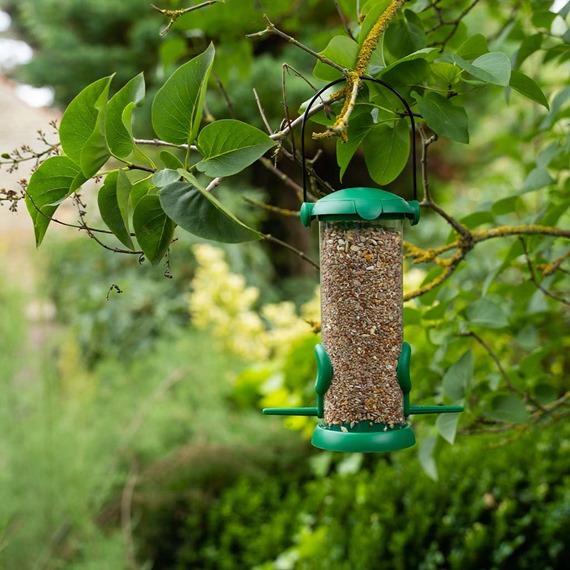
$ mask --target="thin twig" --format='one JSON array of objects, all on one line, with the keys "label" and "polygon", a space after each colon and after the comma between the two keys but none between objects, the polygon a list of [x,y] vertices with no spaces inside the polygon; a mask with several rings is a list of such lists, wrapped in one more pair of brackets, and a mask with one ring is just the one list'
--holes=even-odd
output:
[{"label": "thin twig", "polygon": [[200,4],[182,9],[174,10],[162,9],[152,4],[151,3],[151,7],[160,13],[167,16],[169,18],[169,22],[165,28],[160,31],[160,35],[165,35],[172,27],[178,18],[186,14],[191,12],[208,6],[220,2],[224,3],[224,0],[206,0]]},{"label": "thin twig", "polygon": [[519,237],[524,253],[528,269],[530,274],[531,280],[538,289],[545,295],[553,299],[566,305],[570,306],[570,300],[564,298],[550,291],[543,286],[539,281],[537,277],[533,266],[530,258],[526,242],[522,237]]},{"label": "thin twig", "polygon": [[332,67],[342,73],[346,71],[343,67],[328,58],[306,46],[291,36],[280,30],[272,23],[266,15],[263,15],[267,25],[266,29],[252,34],[246,35],[247,38],[251,39],[264,37],[266,35],[276,35],[284,39],[289,43],[308,53],[323,63]]},{"label": "thin twig", "polygon": [[[169,147],[178,149],[187,150],[189,145],[185,144],[175,144],[164,141],[156,138],[152,139],[141,139],[135,138],[134,140],[135,144],[143,145],[160,146]],[[197,147],[191,146],[191,150],[197,150]]]},{"label": "thin twig", "polygon": [[[448,43],[456,32],[461,22],[477,4],[478,4],[479,0],[473,0],[473,2],[469,5],[460,13],[458,17],[451,21],[444,21],[439,11],[440,19],[439,24],[427,32],[430,33],[440,28],[446,26],[451,26],[451,30],[443,40],[434,43],[433,46],[440,46],[440,51],[443,51]],[[436,11],[437,14],[437,8]]]},{"label": "thin twig", "polygon": [[232,118],[236,117],[235,109],[233,104],[227,92],[223,83],[217,73],[214,70],[213,76],[220,91]]},{"label": "thin twig", "polygon": [[437,135],[435,133],[428,137],[425,132],[423,125],[419,125],[418,130],[420,134],[422,142],[422,153],[420,161],[421,165],[422,184],[424,199],[430,204],[432,200],[429,183],[428,170],[428,150],[431,144],[437,141]]},{"label": "thin twig", "polygon": [[263,108],[258,94],[256,88],[253,88],[254,97],[261,117],[264,124],[267,130],[269,135],[273,134],[273,130],[266,116]]},{"label": "thin twig", "polygon": [[321,269],[320,268],[319,264],[310,258],[303,252],[299,250],[293,246],[275,237],[270,234],[261,233],[260,235],[266,240],[279,245],[285,248],[294,253],[310,264],[317,269]]},{"label": "thin twig", "polygon": [[279,207],[269,204],[257,201],[246,196],[242,196],[242,199],[247,203],[254,206],[264,210],[278,214],[287,217],[299,217],[299,211],[287,209]]},{"label": "thin twig", "polygon": [[223,177],[217,177],[212,180],[207,186],[205,190],[208,192],[210,192],[214,189],[223,181]]},{"label": "thin twig", "polygon": [[338,13],[344,29],[346,33],[351,39],[355,40],[355,39],[349,26],[349,21],[348,21],[339,4],[338,0],[334,0],[334,3]]},{"label": "thin twig", "polygon": [[294,190],[300,203],[304,202],[303,201],[303,190],[302,186],[298,184],[292,179],[274,165],[271,160],[264,157],[258,160],[265,168],[279,178],[285,185]]}]

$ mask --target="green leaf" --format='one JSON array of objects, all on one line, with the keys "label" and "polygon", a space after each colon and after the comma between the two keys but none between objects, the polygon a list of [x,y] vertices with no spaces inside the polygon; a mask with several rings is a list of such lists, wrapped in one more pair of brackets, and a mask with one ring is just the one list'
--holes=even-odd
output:
[{"label": "green leaf", "polygon": [[31,176],[26,193],[26,205],[33,222],[36,244],[39,248],[42,242],[52,217],[61,202],[72,193],[75,181],[81,176],[79,167],[69,157],[61,156],[57,156],[46,159]]},{"label": "green leaf", "polygon": [[485,328],[498,329],[508,327],[508,322],[506,313],[502,306],[488,298],[484,297],[473,303],[467,308],[466,315],[469,322],[473,325]]},{"label": "green leaf", "polygon": [[121,170],[108,174],[103,185],[99,191],[98,198],[98,205],[101,217],[106,225],[121,242],[129,249],[134,250],[134,245],[130,235],[128,217],[128,206],[129,196],[131,189],[131,184],[125,173]]},{"label": "green leaf", "polygon": [[394,20],[388,27],[384,35],[383,47],[389,51],[395,60],[400,60],[407,55],[426,47],[426,37],[421,20],[415,13],[410,10],[404,10],[404,16]]},{"label": "green leaf", "polygon": [[445,374],[442,381],[442,388],[445,396],[454,402],[460,401],[464,399],[472,381],[473,373],[473,358],[472,353],[469,349],[461,356],[459,360],[450,367]]},{"label": "green leaf", "polygon": [[176,170],[179,168],[183,168],[184,165],[181,161],[176,155],[169,151],[164,150],[160,152],[160,157],[165,167],[171,169]]},{"label": "green leaf", "polygon": [[496,395],[491,402],[491,408],[486,414],[493,419],[500,421],[512,423],[525,423],[530,417],[525,405],[525,404],[521,398],[512,394]]},{"label": "green leaf", "polygon": [[432,436],[423,439],[419,444],[418,459],[423,470],[432,480],[437,481],[438,479],[438,474],[437,465],[434,456],[436,450],[437,438]]},{"label": "green leaf", "polygon": [[548,101],[539,86],[529,77],[518,71],[512,70],[509,85],[510,87],[530,99],[542,105],[547,109],[549,109]]},{"label": "green leaf", "polygon": [[533,391],[535,399],[541,404],[544,405],[549,403],[555,400],[559,397],[559,393],[557,389],[552,385],[547,383],[541,383],[534,387]]},{"label": "green leaf", "polygon": [[340,168],[340,172],[339,176],[341,180],[350,162],[356,151],[364,139],[375,126],[371,113],[367,112],[355,117],[351,117],[348,128],[348,139],[345,143],[339,138],[336,145],[337,157],[337,162]]},{"label": "green leaf", "polygon": [[[326,57],[346,69],[353,69],[355,64],[359,49],[357,42],[344,35],[342,36],[336,36],[332,38],[327,46],[320,54]],[[342,77],[342,73],[329,65],[318,60],[313,70],[314,77],[326,81],[331,81]]]},{"label": "green leaf", "polygon": [[198,148],[204,158],[196,166],[198,170],[211,177],[224,176],[230,176],[241,171],[261,157],[269,149],[275,145],[274,141],[267,135],[257,128],[237,120],[228,119],[216,121],[208,125],[200,132],[197,143]]},{"label": "green leaf", "polygon": [[521,189],[518,193],[519,195],[538,190],[554,183],[555,182],[548,172],[546,168],[542,167],[536,167],[528,174],[523,184]]},{"label": "green leaf", "polygon": [[145,88],[144,75],[141,73],[132,79],[111,98],[107,106],[106,119],[106,136],[110,151],[116,157],[121,158],[125,158],[131,154],[135,147],[133,139],[132,128],[132,117],[134,108],[142,106],[145,94]]},{"label": "green leaf", "polygon": [[154,174],[151,179],[154,186],[161,188],[179,180],[180,179],[180,175],[177,170],[171,169],[162,169]]},{"label": "green leaf", "polygon": [[152,105],[152,121],[153,127],[158,137],[168,142],[175,144],[193,143],[199,130],[208,80],[213,63],[215,52],[214,47],[211,43],[205,51],[177,69],[157,93]]},{"label": "green leaf", "polygon": [[517,70],[527,58],[541,48],[543,39],[543,34],[538,33],[531,36],[525,37],[521,43],[519,48],[516,53],[514,66]]},{"label": "green leaf", "polygon": [[411,61],[420,60],[424,60],[428,62],[432,62],[436,59],[439,54],[439,49],[434,47],[429,47],[427,48],[423,48],[407,55],[385,67],[379,72],[377,76],[380,77],[391,71],[397,67],[403,64]]},{"label": "green leaf", "polygon": [[155,187],[152,183],[152,176],[147,176],[149,177],[136,181],[132,186],[130,194],[130,200],[133,210],[135,209],[142,197],[143,197],[150,193]]},{"label": "green leaf", "polygon": [[457,49],[456,54],[466,60],[472,60],[481,56],[489,52],[486,37],[481,34],[475,34],[468,39]]},{"label": "green leaf", "polygon": [[555,12],[548,10],[534,10],[534,12],[532,15],[532,24],[538,28],[544,28],[548,31],[550,31],[551,26],[557,14]]},{"label": "green leaf", "polygon": [[455,105],[449,100],[439,94],[432,92],[427,93],[424,97],[414,92],[412,95],[416,100],[421,114],[429,127],[439,135],[447,137],[458,142],[465,143],[469,143],[468,118],[464,109]]},{"label": "green leaf", "polygon": [[449,443],[453,445],[455,440],[457,428],[458,423],[460,414],[456,413],[445,413],[438,416],[436,422],[436,427],[440,435]]},{"label": "green leaf", "polygon": [[166,214],[161,206],[159,196],[155,194],[147,194],[139,200],[133,214],[133,225],[136,237],[141,248],[152,265],[157,265],[162,259],[168,250],[174,234],[175,224]]},{"label": "green leaf", "polygon": [[470,64],[457,54],[453,54],[453,60],[463,69],[476,78],[487,83],[498,85],[506,87],[509,83],[511,72],[511,66],[510,61],[507,55],[501,52],[493,52],[481,56],[476,59]]},{"label": "green leaf", "polygon": [[62,118],[59,131],[62,148],[65,154],[77,164],[86,178],[93,176],[108,159],[110,155],[106,140],[105,129],[105,118],[108,92],[112,75],[98,80],[87,87],[69,104]]},{"label": "green leaf", "polygon": [[191,233],[203,238],[226,243],[237,243],[261,239],[260,234],[240,221],[230,212],[209,192],[204,189],[193,176],[184,171],[179,172],[191,183],[177,182],[164,187],[160,193],[160,200],[165,212],[181,227]]},{"label": "green leaf", "polygon": [[394,180],[402,171],[406,165],[410,150],[410,135],[407,120],[403,119],[393,128],[385,124],[378,124],[368,133],[363,142],[365,161],[371,178],[379,184],[386,184]]}]

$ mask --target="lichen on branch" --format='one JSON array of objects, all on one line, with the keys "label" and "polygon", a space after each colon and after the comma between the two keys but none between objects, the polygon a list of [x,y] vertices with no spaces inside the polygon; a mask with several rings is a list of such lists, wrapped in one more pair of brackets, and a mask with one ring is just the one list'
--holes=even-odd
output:
[{"label": "lichen on branch", "polygon": [[321,133],[313,133],[313,138],[316,139],[328,138],[334,136],[340,137],[343,142],[347,141],[347,132],[349,119],[354,109],[358,93],[362,83],[361,77],[365,74],[367,68],[371,60],[372,55],[389,24],[404,4],[406,0],[392,0],[385,10],[379,17],[364,40],[358,54],[354,69],[346,73],[346,87],[342,90],[338,92],[337,98],[344,96],[345,100],[343,107],[334,124]]}]

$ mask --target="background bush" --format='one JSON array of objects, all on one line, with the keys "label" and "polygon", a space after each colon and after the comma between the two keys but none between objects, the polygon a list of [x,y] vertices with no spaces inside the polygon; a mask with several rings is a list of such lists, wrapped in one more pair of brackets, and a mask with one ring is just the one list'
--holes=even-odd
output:
[{"label": "background bush", "polygon": [[[231,570],[240,568],[318,570],[328,567],[343,570],[393,569],[402,570],[465,570],[536,569],[555,570],[565,568],[570,555],[567,538],[570,532],[570,461],[567,424],[545,431],[530,430],[510,443],[498,438],[462,441],[460,445],[446,448],[439,458],[440,478],[437,483],[427,477],[410,451],[385,457],[367,456],[361,468],[353,456],[343,460],[338,456],[330,457],[333,466],[318,475],[307,473],[307,469],[244,478],[205,504],[196,501],[178,502],[175,508],[145,510],[142,521],[145,530],[143,552],[148,553],[157,568],[195,568]],[[176,524],[167,515],[176,512]]]}]

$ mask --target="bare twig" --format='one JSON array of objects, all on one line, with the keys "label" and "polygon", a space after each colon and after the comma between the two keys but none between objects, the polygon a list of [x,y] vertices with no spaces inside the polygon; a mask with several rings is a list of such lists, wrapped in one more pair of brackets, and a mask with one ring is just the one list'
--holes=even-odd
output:
[{"label": "bare twig", "polygon": [[338,13],[344,29],[346,33],[350,38],[354,40],[355,39],[349,26],[349,21],[348,21],[339,4],[338,0],[334,0],[334,3]]},{"label": "bare twig", "polygon": [[440,47],[440,51],[444,50],[447,44],[455,34],[461,22],[478,3],[480,0],[473,0],[454,20],[448,21],[444,20],[441,14],[441,10],[434,4],[439,21],[438,24],[428,31],[428,33],[433,32],[442,27],[447,26],[452,26],[450,31],[443,40],[436,42],[431,45]]},{"label": "bare twig", "polygon": [[293,246],[275,237],[270,234],[261,233],[260,235],[266,240],[279,245],[285,248],[294,253],[310,264],[317,269],[321,269],[320,268],[319,264],[310,258],[303,252],[299,250]]},{"label": "bare twig", "polygon": [[530,258],[526,242],[522,237],[519,237],[524,253],[531,280],[538,289],[545,295],[553,299],[566,305],[570,306],[570,300],[564,298],[554,293],[547,289],[542,285],[538,279]]},{"label": "bare twig", "polygon": [[247,203],[254,206],[264,210],[278,214],[287,217],[299,217],[299,211],[287,209],[279,207],[269,204],[257,201],[246,196],[242,196],[242,199]]},{"label": "bare twig", "polygon": [[233,104],[227,92],[223,83],[217,73],[214,70],[213,76],[220,91],[232,118],[236,117],[235,109]]},{"label": "bare twig", "polygon": [[169,18],[169,22],[165,28],[161,30],[160,35],[165,35],[172,27],[176,20],[182,16],[191,12],[208,6],[220,2],[224,3],[224,0],[207,0],[199,4],[182,9],[174,10],[162,9],[152,4],[150,5],[153,9]]},{"label": "bare twig", "polygon": [[328,58],[306,46],[291,36],[280,30],[271,22],[267,16],[263,16],[267,25],[266,29],[246,36],[249,39],[260,38],[266,35],[276,35],[284,39],[289,43],[299,48],[308,53],[323,63],[332,67],[342,73],[346,71],[343,67]]},{"label": "bare twig", "polygon": [[264,124],[267,130],[270,135],[274,132],[266,116],[256,89],[254,87],[253,89],[254,97],[261,117]]},{"label": "bare twig", "polygon": [[279,178],[285,185],[294,190],[298,198],[301,204],[303,200],[303,188],[288,176],[276,167],[269,159],[262,157],[259,161],[265,168]]},{"label": "bare twig", "polygon": [[[144,145],[157,146],[161,146],[175,148],[183,150],[187,150],[189,145],[185,144],[175,144],[164,141],[156,138],[152,139],[139,139],[135,138],[134,140],[135,144]],[[191,150],[197,150],[197,147],[191,146]]]}]

